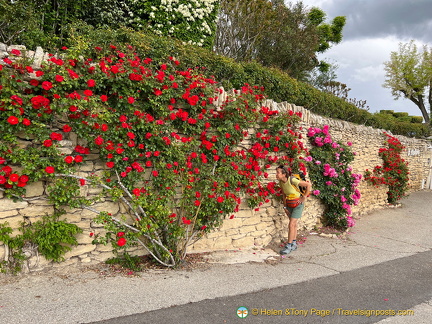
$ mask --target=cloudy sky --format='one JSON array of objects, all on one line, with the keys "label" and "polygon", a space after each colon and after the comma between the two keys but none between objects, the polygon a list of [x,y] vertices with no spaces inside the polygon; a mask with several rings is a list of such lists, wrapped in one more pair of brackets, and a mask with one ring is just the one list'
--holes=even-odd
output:
[{"label": "cloudy sky", "polygon": [[347,21],[343,31],[343,38],[342,42],[321,55],[319,59],[325,59],[331,63],[339,66],[336,72],[338,81],[346,84],[351,90],[349,96],[357,99],[366,100],[371,113],[383,109],[389,109],[408,112],[412,115],[421,116],[421,112],[411,101],[404,99],[394,100],[389,89],[381,87],[385,80],[384,63],[390,59],[390,53],[398,50],[400,42],[407,43],[413,39],[419,45],[432,45],[432,0],[302,0],[307,7],[319,7],[327,14],[328,22],[336,16],[346,16]]}]

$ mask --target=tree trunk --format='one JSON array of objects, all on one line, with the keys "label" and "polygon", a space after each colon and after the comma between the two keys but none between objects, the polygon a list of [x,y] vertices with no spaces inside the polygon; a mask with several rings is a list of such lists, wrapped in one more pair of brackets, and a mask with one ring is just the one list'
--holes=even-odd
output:
[{"label": "tree trunk", "polygon": [[[408,99],[409,99],[418,106],[420,110],[422,113],[422,115],[426,124],[430,124],[430,118],[429,113],[428,113],[424,103],[423,95],[419,94],[416,99],[414,96],[409,96]],[[430,91],[429,93],[429,97],[428,100],[430,104]]]}]

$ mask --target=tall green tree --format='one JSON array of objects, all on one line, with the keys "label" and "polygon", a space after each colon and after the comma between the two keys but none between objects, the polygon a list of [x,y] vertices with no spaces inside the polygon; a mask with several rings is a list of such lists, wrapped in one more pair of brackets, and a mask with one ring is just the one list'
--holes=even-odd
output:
[{"label": "tall green tree", "polygon": [[395,99],[402,97],[406,98],[413,102],[420,110],[424,119],[425,123],[430,124],[430,118],[432,102],[432,49],[425,45],[420,51],[412,39],[409,43],[400,43],[398,51],[391,52],[390,60],[384,63],[386,75],[386,78],[383,87],[390,89],[392,94]]},{"label": "tall green tree", "polygon": [[227,55],[237,60],[255,60],[266,66],[277,67],[287,72],[292,76],[299,79],[305,79],[306,73],[321,64],[317,58],[317,54],[326,51],[333,44],[339,43],[342,39],[342,31],[345,24],[345,17],[340,16],[333,19],[331,23],[325,23],[326,15],[322,10],[317,8],[307,9],[301,2],[285,4],[283,0],[221,0],[215,51],[221,54]]}]

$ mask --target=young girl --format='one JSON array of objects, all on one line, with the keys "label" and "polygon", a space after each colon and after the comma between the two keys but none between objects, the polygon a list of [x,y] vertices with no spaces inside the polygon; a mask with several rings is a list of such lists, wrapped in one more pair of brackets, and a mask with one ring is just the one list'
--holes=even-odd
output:
[{"label": "young girl", "polygon": [[[283,255],[288,254],[297,249],[296,239],[297,235],[297,221],[301,218],[304,207],[304,204],[311,190],[311,186],[310,182],[300,180],[292,176],[292,173],[286,169],[282,164],[276,168],[276,179],[279,180],[279,186],[281,187],[283,194],[283,198],[284,210],[289,218],[288,235],[288,243],[279,253]],[[293,186],[302,187],[307,187],[305,192],[302,196]]]}]

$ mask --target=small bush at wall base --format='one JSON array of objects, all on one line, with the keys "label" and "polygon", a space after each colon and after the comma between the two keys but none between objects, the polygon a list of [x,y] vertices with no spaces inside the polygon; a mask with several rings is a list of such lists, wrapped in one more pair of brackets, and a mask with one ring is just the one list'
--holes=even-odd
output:
[{"label": "small bush at wall base", "polygon": [[38,252],[48,260],[56,262],[64,261],[63,256],[66,252],[71,250],[71,246],[78,245],[75,235],[82,232],[80,228],[74,224],[70,224],[63,221],[59,221],[56,216],[45,216],[42,221],[38,221],[32,224],[23,222],[20,230],[22,234],[11,236],[13,231],[7,222],[0,224],[0,240],[8,250],[6,254],[6,259],[0,262],[0,271],[5,273],[9,272],[15,274],[21,271],[24,263],[27,258],[22,249],[27,245],[31,245],[37,248]]}]

